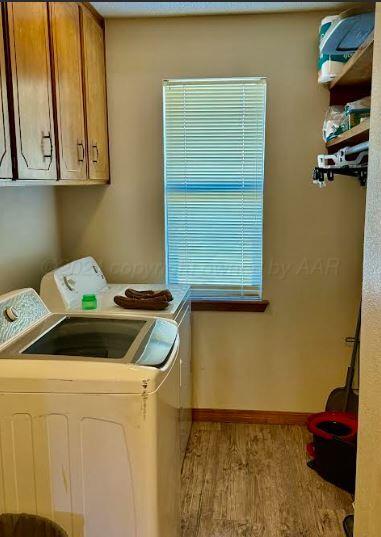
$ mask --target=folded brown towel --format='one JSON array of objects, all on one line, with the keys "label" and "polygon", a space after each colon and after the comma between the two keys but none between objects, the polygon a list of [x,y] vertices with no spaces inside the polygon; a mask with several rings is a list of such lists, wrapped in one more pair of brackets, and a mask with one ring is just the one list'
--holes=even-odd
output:
[{"label": "folded brown towel", "polygon": [[169,302],[160,298],[159,299],[149,298],[129,298],[122,296],[114,296],[114,302],[119,306],[126,309],[156,310],[163,310],[167,308],[169,304]]},{"label": "folded brown towel", "polygon": [[130,299],[146,301],[144,300],[152,300],[160,302],[165,301],[169,302],[164,294],[153,294],[149,295],[147,294],[143,296],[139,295],[137,295],[133,292],[131,292],[128,288],[125,292],[126,297]]},{"label": "folded brown towel", "polygon": [[173,297],[170,291],[166,289],[159,291],[148,290],[140,291],[129,288],[125,290],[125,295],[129,298],[143,299],[148,298],[154,298],[163,297],[169,302],[173,301]]}]

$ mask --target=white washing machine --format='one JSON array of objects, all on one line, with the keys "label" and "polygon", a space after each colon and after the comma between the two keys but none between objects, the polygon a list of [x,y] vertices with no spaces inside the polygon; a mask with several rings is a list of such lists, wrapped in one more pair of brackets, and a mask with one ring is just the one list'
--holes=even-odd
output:
[{"label": "white washing machine", "polygon": [[34,290],[28,289],[0,296],[0,512],[23,512],[45,516],[61,525],[71,537],[179,537],[180,458],[179,453],[179,342],[177,325],[173,321],[144,317],[116,317],[99,313],[94,316],[52,314]]},{"label": "white washing machine", "polygon": [[181,457],[183,461],[190,433],[192,420],[192,387],[191,364],[191,313],[190,286],[171,285],[169,288],[174,298],[166,310],[162,311],[136,310],[125,310],[114,303],[114,295],[124,295],[124,291],[129,287],[139,290],[161,290],[166,284],[119,284],[112,284],[108,283],[98,263],[91,257],[86,257],[72,262],[50,272],[43,277],[41,284],[40,295],[52,312],[82,312],[82,295],[90,293],[97,295],[98,305],[97,310],[87,311],[86,314],[96,315],[100,312],[115,316],[128,316],[132,315],[167,318],[176,321],[179,327],[180,345],[179,353],[180,357],[180,438]]}]

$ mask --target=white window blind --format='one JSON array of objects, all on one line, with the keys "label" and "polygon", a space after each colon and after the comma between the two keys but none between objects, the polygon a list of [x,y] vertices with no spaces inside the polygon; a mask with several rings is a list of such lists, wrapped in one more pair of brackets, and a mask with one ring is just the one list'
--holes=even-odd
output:
[{"label": "white window blind", "polygon": [[193,296],[198,298],[261,297],[262,283],[262,240],[266,81],[263,77],[238,79],[164,80],[164,142],[167,282],[191,284]]}]

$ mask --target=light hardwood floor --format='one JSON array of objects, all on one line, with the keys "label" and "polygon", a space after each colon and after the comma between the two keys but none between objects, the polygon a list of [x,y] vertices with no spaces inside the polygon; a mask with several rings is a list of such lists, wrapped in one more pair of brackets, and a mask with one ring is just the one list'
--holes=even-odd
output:
[{"label": "light hardwood floor", "polygon": [[304,427],[291,426],[204,423],[194,423],[182,474],[182,537],[343,537],[342,520],[346,514],[352,513],[352,499],[350,495],[327,483],[306,466],[305,446],[310,436]]}]

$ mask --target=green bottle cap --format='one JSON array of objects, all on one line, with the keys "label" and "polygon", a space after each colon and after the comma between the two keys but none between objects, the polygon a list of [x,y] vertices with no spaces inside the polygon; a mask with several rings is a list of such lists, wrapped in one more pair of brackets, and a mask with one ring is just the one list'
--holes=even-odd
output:
[{"label": "green bottle cap", "polygon": [[92,301],[96,300],[96,295],[94,294],[85,294],[84,296],[83,294],[82,300],[85,301]]}]

